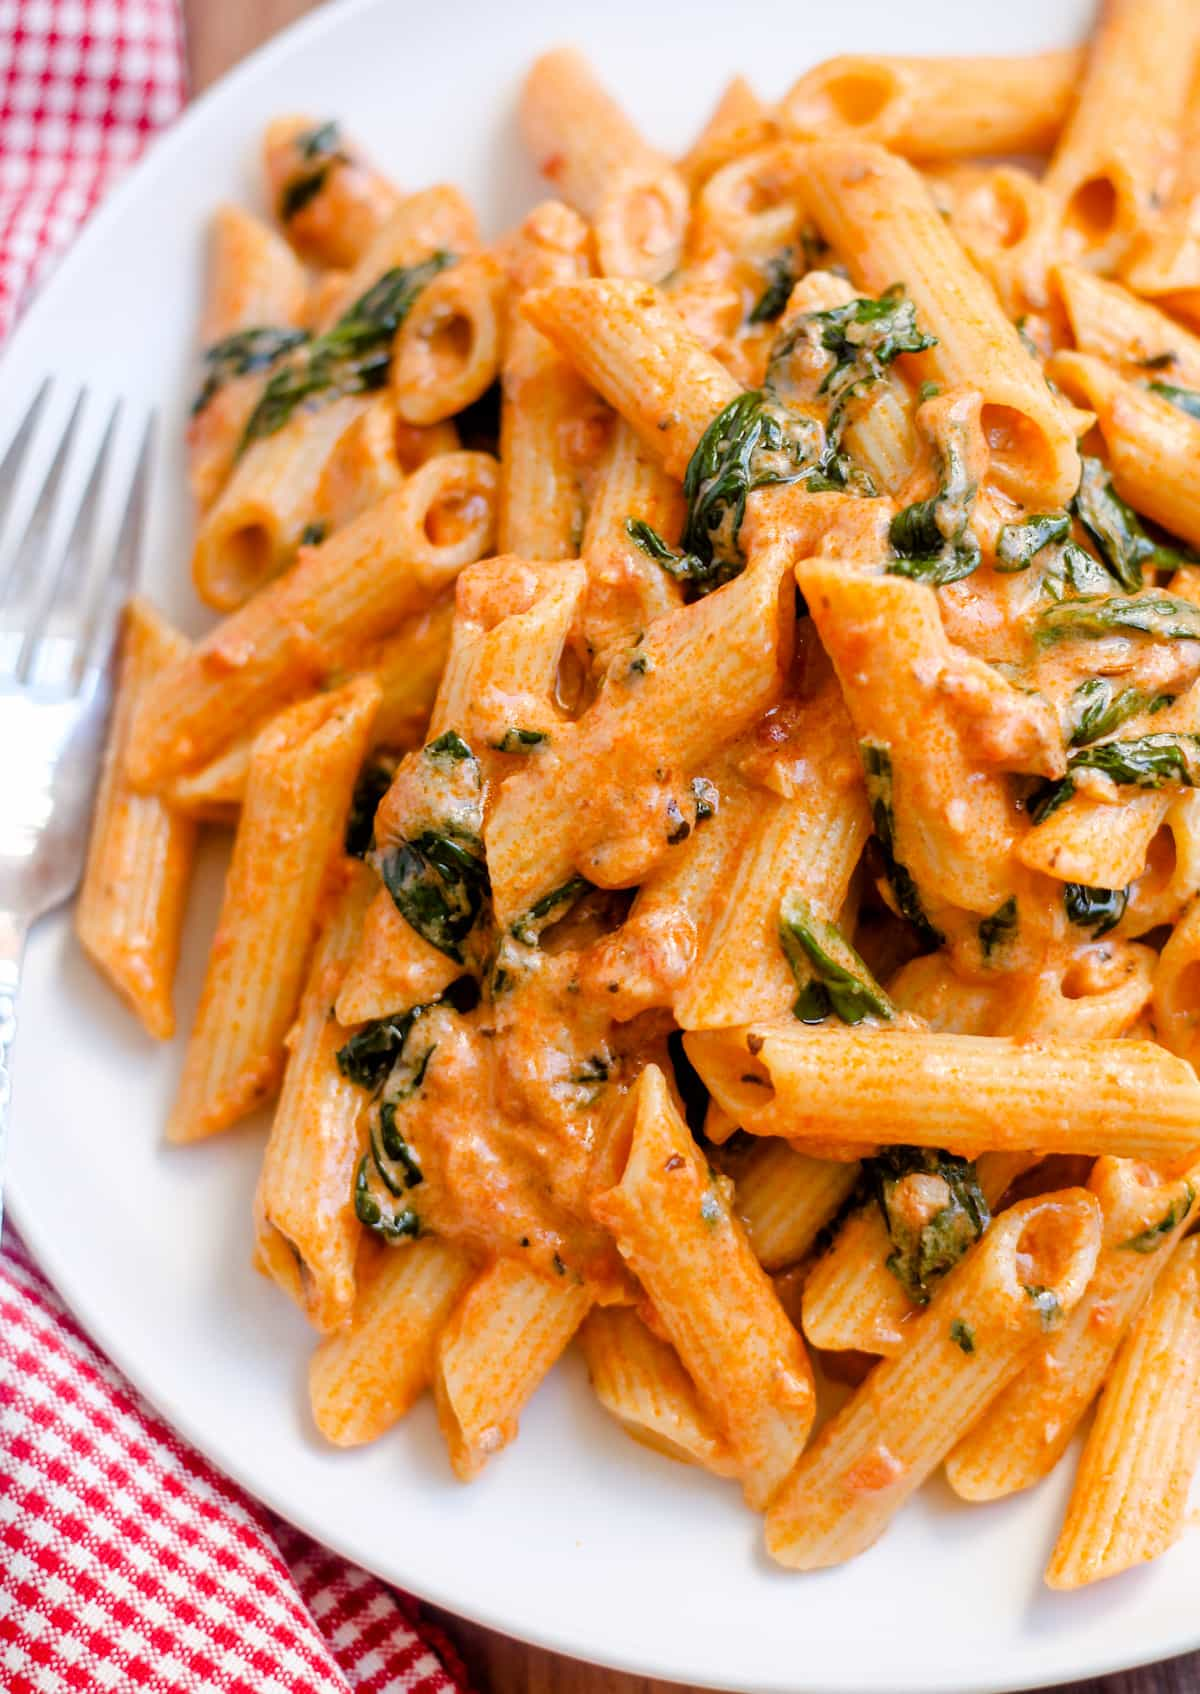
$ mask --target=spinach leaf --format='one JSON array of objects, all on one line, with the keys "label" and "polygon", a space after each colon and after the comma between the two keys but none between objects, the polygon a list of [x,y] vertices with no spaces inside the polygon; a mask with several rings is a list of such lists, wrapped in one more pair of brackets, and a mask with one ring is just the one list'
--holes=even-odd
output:
[{"label": "spinach leaf", "polygon": [[944,937],[926,916],[916,884],[907,869],[896,859],[892,794],[892,765],[890,747],[883,743],[865,740],[859,744],[874,832],[883,857],[886,874],[901,915],[913,924],[925,949],[931,951],[943,943]]},{"label": "spinach leaf", "polygon": [[399,1203],[398,1197],[392,1197],[380,1174],[380,1166],[375,1162],[372,1149],[363,1155],[358,1165],[354,1187],[354,1208],[357,1219],[366,1228],[390,1244],[418,1237],[421,1231],[420,1216],[411,1205]]},{"label": "spinach leaf", "polygon": [[949,1331],[951,1340],[967,1355],[973,1354],[976,1349],[976,1344],[974,1332],[971,1326],[961,1319],[956,1319],[951,1322]]},{"label": "spinach leaf", "polygon": [[493,749],[510,754],[528,754],[549,741],[549,737],[545,732],[517,727],[508,727],[499,741],[492,743]]},{"label": "spinach leaf", "polygon": [[1200,786],[1200,735],[1185,733],[1158,733],[1122,740],[1113,740],[1082,748],[1068,758],[1068,775],[1037,787],[1027,804],[1027,809],[1035,825],[1043,822],[1076,792],[1075,772],[1084,769],[1100,770],[1118,784],[1154,790],[1172,782],[1187,787]]},{"label": "spinach leaf", "polygon": [[819,422],[788,407],[761,389],[742,393],[721,410],[706,429],[690,459],[683,480],[688,513],[683,536],[683,553],[694,556],[715,576],[728,580],[744,566],[739,540],[748,494],[760,488],[798,482],[819,469],[826,439]]},{"label": "spinach leaf", "polygon": [[877,299],[859,298],[833,309],[806,314],[782,337],[772,352],[767,384],[775,387],[777,371],[803,338],[832,356],[833,362],[818,391],[829,398],[831,407],[827,429],[830,440],[838,440],[847,405],[884,376],[887,369],[900,354],[922,352],[938,344],[920,329],[912,302],[905,297],[903,286],[896,283]]},{"label": "spinach leaf", "polygon": [[1122,740],[1112,740],[1084,748],[1071,755],[1068,761],[1068,770],[1095,769],[1109,776],[1115,783],[1147,789],[1157,789],[1171,782],[1192,788],[1200,784],[1200,734],[1163,732]]},{"label": "spinach leaf", "polygon": [[1187,1217],[1195,1201],[1195,1191],[1191,1183],[1186,1183],[1182,1194],[1175,1199],[1161,1219],[1119,1244],[1122,1249],[1145,1255],[1155,1252],[1164,1244],[1165,1240]]},{"label": "spinach leaf", "polygon": [[1113,683],[1107,678],[1095,677],[1080,683],[1072,694],[1068,746],[1081,746],[1111,734],[1131,717],[1145,711],[1153,714],[1174,702],[1175,696],[1168,694],[1150,695],[1132,686],[1115,693]]},{"label": "spinach leaf", "polygon": [[969,479],[960,433],[956,430],[945,439],[940,455],[940,488],[937,495],[904,508],[895,514],[889,528],[889,540],[897,559],[887,566],[888,572],[939,586],[958,581],[973,573],[980,564],[980,546],[969,526],[976,487]]},{"label": "spinach leaf", "polygon": [[1167,402],[1196,419],[1200,419],[1200,391],[1159,380],[1149,382],[1149,389]]},{"label": "spinach leaf", "polygon": [[376,755],[365,762],[359,772],[351,803],[345,836],[345,852],[351,857],[364,858],[372,846],[375,811],[389,788],[396,769],[396,759],[383,755]]},{"label": "spinach leaf", "polygon": [[752,326],[774,321],[784,313],[794,283],[804,271],[796,269],[797,255],[794,247],[788,246],[766,260],[763,268],[765,275],[765,288],[746,318],[747,324]]},{"label": "spinach leaf", "polygon": [[[978,1183],[974,1163],[945,1152],[909,1146],[893,1146],[864,1162],[864,1170],[886,1225],[893,1249],[886,1264],[918,1305],[928,1304],[936,1285],[986,1229],[991,1213]],[[913,1178],[940,1178],[941,1188],[922,1182],[913,1182]]]},{"label": "spinach leaf", "polygon": [[1056,603],[1072,596],[1111,596],[1118,585],[1104,565],[1090,552],[1071,538],[1050,548],[1042,565],[1040,587],[1042,594]]},{"label": "spinach leaf", "polygon": [[517,941],[530,946],[538,945],[542,931],[561,919],[593,886],[582,876],[575,875],[562,885],[543,896],[511,925],[510,932]]},{"label": "spinach leaf", "polygon": [[1039,1312],[1043,1329],[1049,1331],[1058,1325],[1063,1315],[1061,1304],[1053,1291],[1040,1285],[1022,1285],[1027,1296],[1033,1303]]},{"label": "spinach leaf", "polygon": [[241,437],[239,453],[254,441],[280,431],[301,404],[322,396],[329,398],[379,389],[386,384],[393,338],[425,286],[455,260],[452,255],[441,250],[419,265],[390,269],[349,308],[331,329],[309,342],[298,356],[271,375]]},{"label": "spinach leaf", "polygon": [[204,380],[190,410],[193,417],[201,413],[225,384],[233,379],[269,368],[281,357],[308,341],[310,332],[303,329],[288,327],[257,327],[234,332],[210,345],[203,353]]},{"label": "spinach leaf", "polygon": [[431,815],[410,836],[371,850],[366,857],[383,882],[400,913],[418,934],[456,963],[465,963],[464,943],[478,923],[489,901],[490,888],[482,839],[482,777],[479,764],[461,736],[451,729],[422,749],[422,771],[429,783]]},{"label": "spinach leaf", "polygon": [[803,999],[801,1015],[804,1022],[817,1021],[811,1016],[819,999],[846,1024],[857,1024],[869,1017],[891,1020],[896,1008],[872,976],[867,966],[833,923],[818,916],[808,900],[795,890],[788,890],[780,904],[779,939]]},{"label": "spinach leaf", "polygon": [[299,546],[319,546],[326,537],[328,529],[327,523],[323,520],[316,520],[306,525],[301,533],[299,542]]},{"label": "spinach leaf", "polygon": [[1118,889],[1098,888],[1076,883],[1065,883],[1064,888],[1064,906],[1068,920],[1078,927],[1090,929],[1093,939],[1097,939],[1115,928],[1123,916],[1127,905],[1129,892],[1128,888]]},{"label": "spinach leaf", "polygon": [[437,949],[459,964],[464,962],[463,944],[484,911],[490,890],[482,843],[478,836],[460,835],[448,829],[444,834],[430,829],[387,849],[373,851],[370,858],[396,906],[414,930]]},{"label": "spinach leaf", "polygon": [[637,547],[670,575],[690,588],[695,598],[703,597],[738,574],[741,566],[710,558],[706,561],[697,555],[672,548],[652,526],[640,519],[627,518],[625,524],[626,532]]},{"label": "spinach leaf", "polygon": [[1083,454],[1081,458],[1081,481],[1071,507],[1098,547],[1107,566],[1127,594],[1142,588],[1144,567],[1179,564],[1184,556],[1179,551],[1159,546],[1150,538],[1134,510],[1116,493],[1110,473],[1100,460]]},{"label": "spinach leaf", "polygon": [[1003,525],[998,531],[995,570],[1006,573],[1018,572],[1029,568],[1034,558],[1047,546],[1067,540],[1070,534],[1071,520],[1067,513],[1035,514],[1023,522]]},{"label": "spinach leaf", "polygon": [[1044,608],[1038,615],[1034,638],[1039,647],[1070,639],[1103,639],[1110,636],[1142,634],[1161,640],[1200,639],[1200,606],[1159,590],[1148,590],[1142,593],[1128,596],[1115,595],[1058,602]]},{"label": "spinach leaf", "polygon": [[992,914],[979,922],[978,934],[984,960],[989,962],[993,953],[1013,939],[1018,929],[1018,912],[1016,895],[1009,895]]},{"label": "spinach leaf", "polygon": [[278,211],[280,221],[286,224],[317,196],[324,186],[330,172],[336,165],[349,162],[349,158],[341,146],[340,128],[336,122],[330,121],[297,136],[294,144],[308,167],[289,178],[281,190]]}]

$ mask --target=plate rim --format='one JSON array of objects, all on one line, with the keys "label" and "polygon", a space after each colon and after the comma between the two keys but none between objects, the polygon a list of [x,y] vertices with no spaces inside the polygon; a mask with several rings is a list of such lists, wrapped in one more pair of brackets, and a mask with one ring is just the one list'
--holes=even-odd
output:
[{"label": "plate rim", "polygon": [[[730,1684],[706,1672],[702,1659],[684,1671],[657,1663],[650,1647],[639,1659],[621,1651],[604,1651],[555,1634],[552,1615],[537,1625],[514,1625],[477,1596],[468,1601],[419,1574],[396,1578],[348,1535],[315,1524],[302,1504],[282,1498],[252,1475],[253,1465],[208,1436],[183,1403],[149,1385],[119,1339],[113,1336],[102,1312],[92,1309],[85,1286],[58,1251],[55,1232],[39,1228],[32,1198],[28,1205],[17,1173],[9,1175],[4,1204],[36,1265],[90,1341],[109,1359],[164,1422],[255,1500],[315,1540],[383,1581],[451,1614],[513,1640],[590,1665],[627,1674],[709,1689],[730,1689]],[[322,35],[353,28],[359,14],[386,9],[389,0],[327,0],[266,39],[184,104],[177,116],[151,139],[37,283],[18,300],[18,317],[0,354],[0,377],[26,343],[37,348],[39,322],[53,310],[59,290],[67,287],[129,203],[152,190],[152,183],[190,143],[193,131],[205,123],[210,108],[268,71],[272,63]],[[1106,1654],[1038,1675],[1037,1688],[1049,1689],[1167,1662],[1200,1649],[1200,1615],[1190,1624],[1182,1622],[1150,1651],[1140,1647],[1115,1659]],[[961,1672],[945,1673],[932,1666],[919,1680],[888,1683],[887,1694],[956,1694],[964,1687]],[[786,1687],[794,1694],[825,1694],[829,1685],[793,1679],[769,1681],[755,1674],[737,1688],[774,1694]],[[970,1694],[1020,1694],[1031,1687],[1023,1677],[984,1674],[970,1684]],[[880,1694],[884,1685],[877,1679],[837,1683],[838,1694]],[[46,916],[61,918],[69,905]]]}]

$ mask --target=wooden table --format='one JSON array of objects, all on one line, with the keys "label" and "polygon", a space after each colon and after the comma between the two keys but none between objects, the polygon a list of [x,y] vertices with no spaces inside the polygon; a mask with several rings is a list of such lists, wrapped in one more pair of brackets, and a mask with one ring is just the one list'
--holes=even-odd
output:
[{"label": "wooden table", "polygon": [[[599,1669],[518,1643],[488,1630],[447,1616],[439,1618],[460,1648],[479,1688],[498,1694],[670,1694],[670,1685]],[[193,92],[198,92],[257,45],[317,5],[320,0],[183,0],[189,39],[189,60]],[[1074,1686],[1064,1694],[1200,1694],[1200,1658],[1199,1654],[1151,1668]]]}]

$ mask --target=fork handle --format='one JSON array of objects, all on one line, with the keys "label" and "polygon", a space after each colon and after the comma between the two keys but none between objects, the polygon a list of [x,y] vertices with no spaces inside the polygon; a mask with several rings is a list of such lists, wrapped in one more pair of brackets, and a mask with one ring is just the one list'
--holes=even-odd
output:
[{"label": "fork handle", "polygon": [[11,1053],[16,1034],[17,1016],[17,997],[28,924],[24,918],[13,912],[0,911],[0,1230],[3,1224],[3,1199],[9,1110],[11,1095]]}]

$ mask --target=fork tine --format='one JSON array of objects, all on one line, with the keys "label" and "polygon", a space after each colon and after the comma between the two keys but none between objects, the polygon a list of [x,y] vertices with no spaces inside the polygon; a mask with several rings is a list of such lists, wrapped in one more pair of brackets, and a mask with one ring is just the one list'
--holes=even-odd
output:
[{"label": "fork tine", "polygon": [[99,585],[94,609],[86,624],[87,633],[81,648],[85,660],[77,669],[77,677],[91,678],[107,669],[117,637],[122,609],[136,586],[145,531],[157,414],[151,409],[146,421],[120,524],[112,566]]},{"label": "fork tine", "polygon": [[38,651],[53,616],[74,598],[77,603],[77,615],[69,639],[72,646],[82,632],[82,615],[86,608],[80,604],[80,590],[86,582],[88,564],[92,555],[104,481],[121,411],[119,398],[113,406],[56,572],[25,634],[16,665],[18,681],[27,682],[37,663]]},{"label": "fork tine", "polygon": [[86,398],[86,390],[81,389],[78,395],[50,466],[47,472],[0,592],[0,606],[12,605],[26,587],[36,583],[47,544],[60,488]]},{"label": "fork tine", "polygon": [[32,439],[44,405],[53,385],[53,378],[47,377],[43,381],[11,439],[0,464],[0,510],[5,510],[14,490],[30,443]]}]

